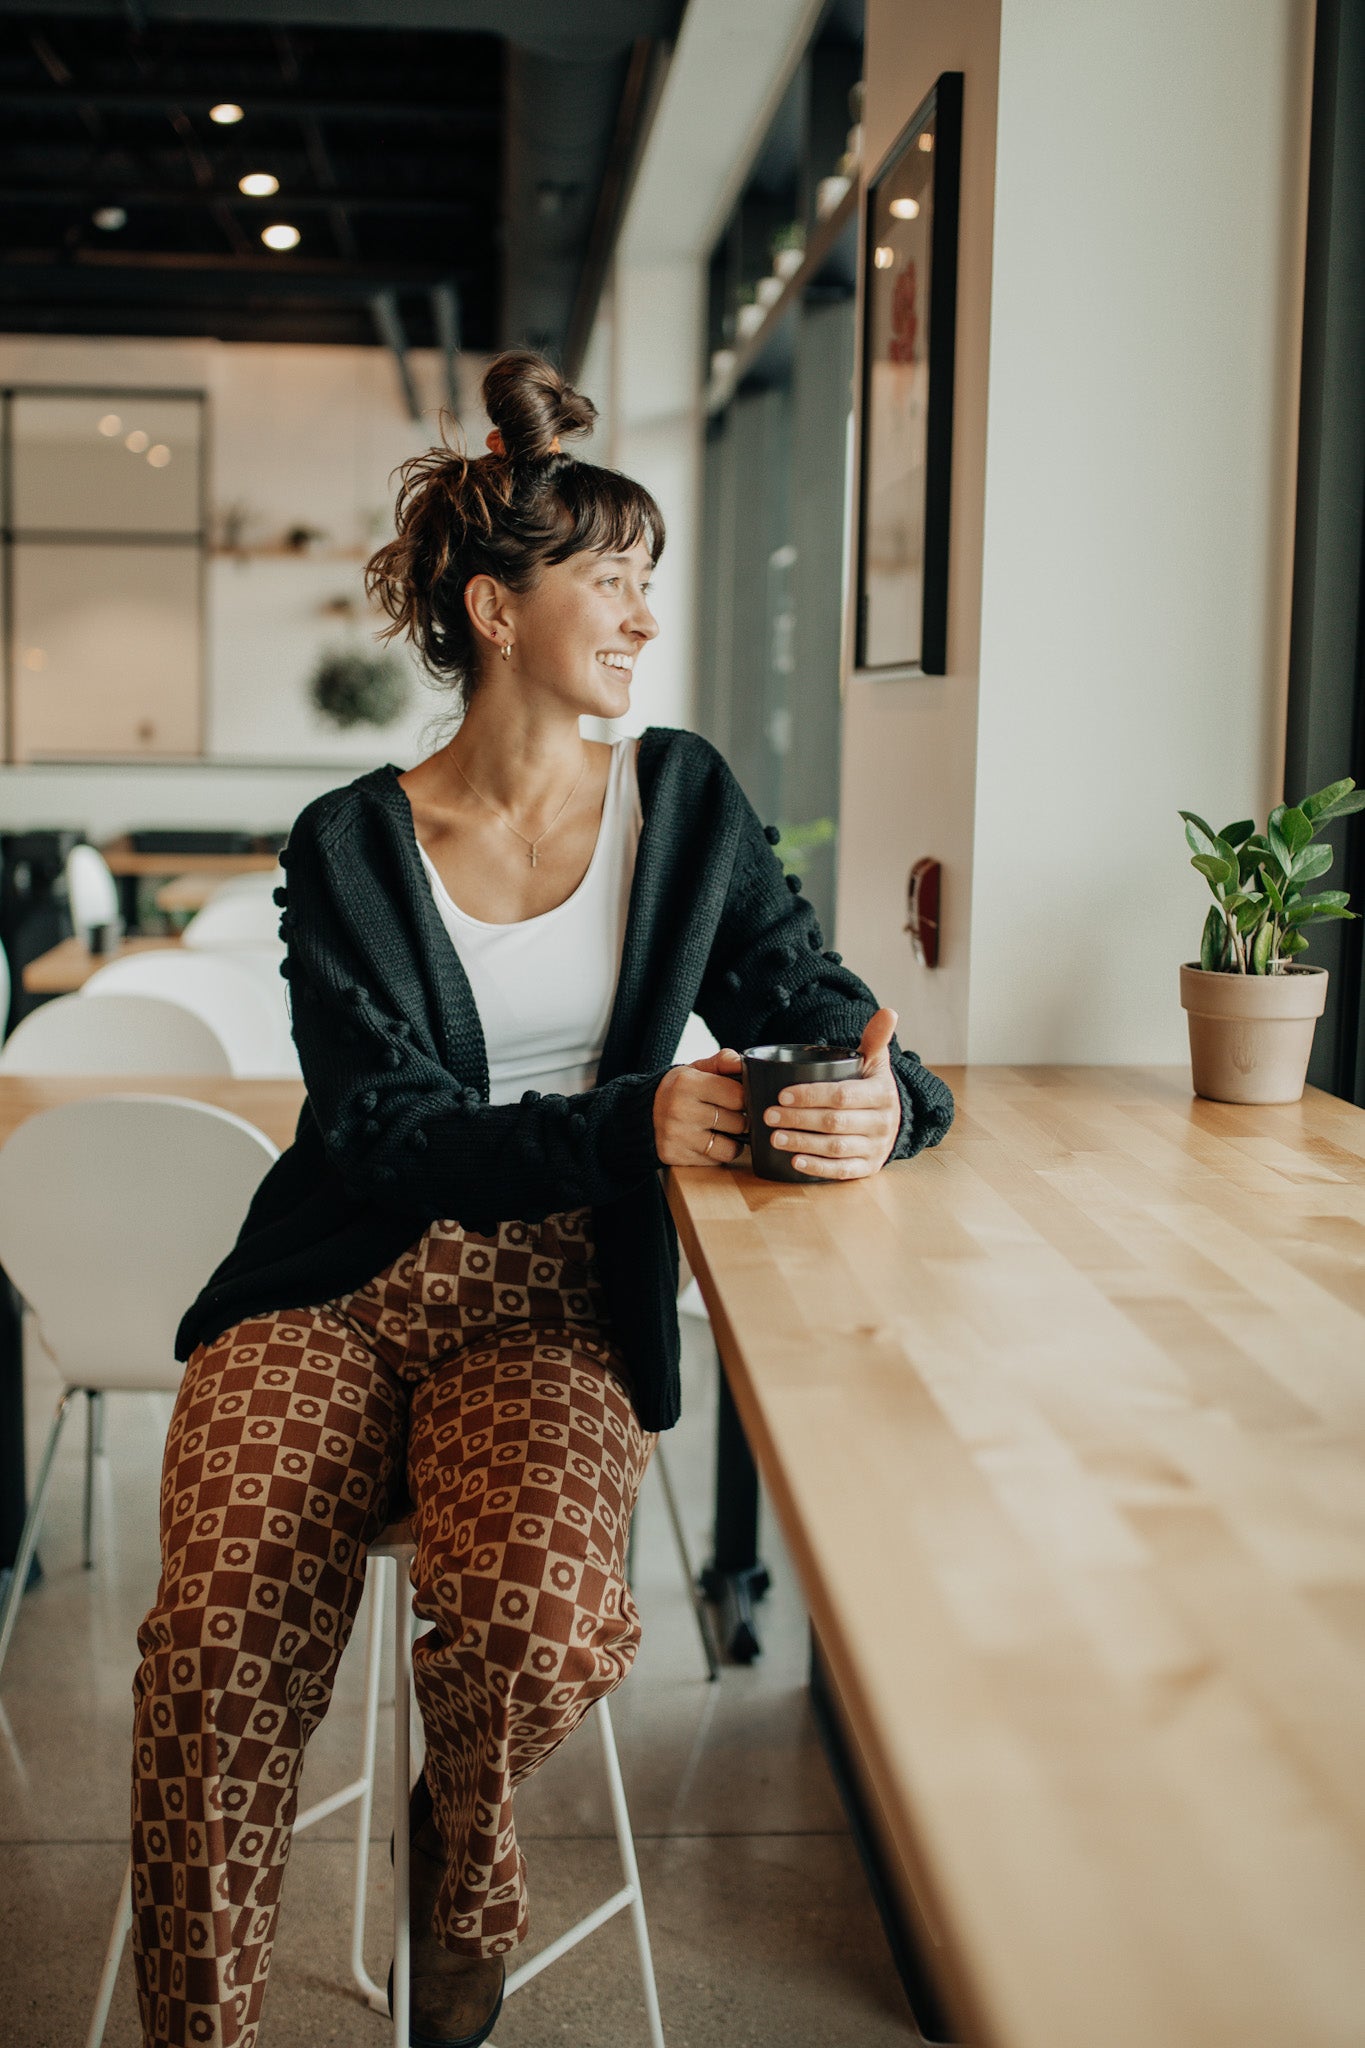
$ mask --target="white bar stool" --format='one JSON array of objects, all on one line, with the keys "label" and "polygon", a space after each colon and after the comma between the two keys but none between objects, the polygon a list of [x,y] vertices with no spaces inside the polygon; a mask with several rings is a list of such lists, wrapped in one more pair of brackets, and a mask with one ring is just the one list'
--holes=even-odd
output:
[{"label": "white bar stool", "polygon": [[[412,1594],[410,1570],[414,1549],[410,1520],[388,1526],[367,1552],[371,1599],[368,1635],[362,1770],[360,1777],[297,1816],[294,1836],[349,1804],[357,1804],[355,1872],[353,1888],[351,1970],[359,1992],[373,2011],[388,2014],[387,1992],[369,1975],[364,1959],[365,1909],[378,1729],[384,1610],[392,1610],[394,1643],[394,1924],[393,2041],[396,2048],[407,2048],[410,2028],[408,1806],[411,1783],[411,1674]],[[597,1720],[624,1883],[613,1895],[508,1975],[503,1998],[507,1998],[623,1910],[631,1910],[646,2010],[650,2048],[666,2048],[632,1831],[607,1700],[602,1699],[591,1710]],[[132,1914],[130,1859],[86,2041],[86,2048],[100,2048]]]}]

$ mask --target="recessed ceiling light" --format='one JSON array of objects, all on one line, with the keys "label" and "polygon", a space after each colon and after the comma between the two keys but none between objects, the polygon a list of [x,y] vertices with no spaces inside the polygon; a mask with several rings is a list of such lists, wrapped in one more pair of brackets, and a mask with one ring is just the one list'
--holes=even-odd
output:
[{"label": "recessed ceiling light", "polygon": [[891,267],[895,261],[894,252],[887,244],[876,247],[874,254],[874,266],[880,270]]},{"label": "recessed ceiling light", "polygon": [[891,199],[889,210],[894,218],[911,220],[918,217],[920,212],[920,202],[912,197],[900,197]]},{"label": "recessed ceiling light", "polygon": [[233,125],[244,119],[244,111],[241,106],[234,103],[219,103],[210,108],[210,119],[221,125]]},{"label": "recessed ceiling light", "polygon": [[261,233],[261,240],[269,248],[280,251],[291,250],[299,244],[301,238],[299,230],[291,224],[278,223],[267,226]]},{"label": "recessed ceiling light", "polygon": [[147,452],[146,458],[150,466],[160,469],[166,467],[171,459],[171,452],[168,446],[164,444],[154,444]]},{"label": "recessed ceiling light", "polygon": [[126,436],[124,445],[131,453],[140,454],[146,450],[149,444],[149,435],[141,429],[135,429]]},{"label": "recessed ceiling light", "polygon": [[932,134],[925,132],[918,137],[918,149],[924,153],[931,153],[934,146],[934,140]]},{"label": "recessed ceiling light", "polygon": [[279,189],[279,179],[269,172],[257,172],[244,175],[238,182],[238,188],[244,195],[254,197],[266,197],[275,195]]},{"label": "recessed ceiling light", "polygon": [[98,423],[98,430],[101,435],[111,437],[118,435],[122,429],[122,420],[120,415],[111,412],[101,417]]},{"label": "recessed ceiling light", "polygon": [[127,221],[127,212],[120,206],[106,206],[97,209],[92,216],[93,224],[102,231],[111,232],[123,229]]}]

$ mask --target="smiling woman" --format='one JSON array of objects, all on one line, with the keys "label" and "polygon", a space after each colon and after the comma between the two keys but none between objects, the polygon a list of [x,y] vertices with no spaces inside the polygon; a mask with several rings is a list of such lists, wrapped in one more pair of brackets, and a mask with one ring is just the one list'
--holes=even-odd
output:
[{"label": "smiling woman", "polygon": [[[237,1245],[183,1320],[177,1349],[188,1362],[168,1445],[163,1585],[139,1639],[135,1941],[148,2044],[219,2038],[229,2003],[235,2039],[254,2038],[273,1938],[283,1835],[308,1733],[324,1710],[361,1588],[365,1550],[406,1484],[412,1495],[417,1611],[431,1629],[414,1648],[414,1682],[428,1741],[413,1812],[412,2036],[440,2048],[478,2048],[498,2019],[505,1957],[526,1935],[529,1911],[511,1791],[631,1666],[640,1630],[624,1569],[630,1515],[654,1436],[678,1416],[677,1249],[658,1169],[733,1166],[747,1139],[737,1047],[785,1038],[859,1046],[861,1076],[781,1105],[773,1138],[808,1179],[862,1177],[940,1140],[952,1115],[949,1092],[893,1041],[894,1017],[838,959],[723,759],[698,735],[656,727],[608,746],[583,740],[580,719],[625,712],[640,655],[659,631],[648,600],[664,522],[642,486],[564,452],[595,414],[544,359],[521,351],[494,359],[483,390],[494,433],[478,459],[442,446],[406,465],[394,540],[370,562],[369,586],[464,707],[454,739],[407,774],[382,768],[308,806],[281,856],[293,1028],[309,1093],[296,1140],[258,1190]],[[176,1834],[159,1824],[165,1779],[224,1826]],[[256,1627],[277,1577],[315,1589],[288,1628]],[[723,1049],[690,1065],[673,1062],[693,1011]],[[179,1921],[159,1901],[222,1896],[243,1911]],[[217,1518],[197,1490],[208,1473],[241,1505]],[[223,1734],[270,1724],[274,1749]],[[306,1503],[306,1521],[272,1511],[277,1493]],[[272,1562],[237,1572],[238,1550]]]}]

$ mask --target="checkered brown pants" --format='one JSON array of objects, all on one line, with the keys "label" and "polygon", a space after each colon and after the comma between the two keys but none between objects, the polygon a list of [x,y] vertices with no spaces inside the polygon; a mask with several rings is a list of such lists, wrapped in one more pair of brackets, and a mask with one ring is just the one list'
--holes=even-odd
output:
[{"label": "checkered brown pants", "polygon": [[628,1523],[655,1438],[642,1432],[622,1382],[584,1209],[483,1234],[441,1221],[365,1288],[321,1307],[246,1320],[192,1355],[177,1400],[165,1452],[161,1514],[163,1571],[156,1601],[138,1633],[133,1790],[134,1952],[146,2042],[255,2048],[305,1743],[325,1712],[362,1592],[366,1547],[406,1496],[413,1503],[415,1612],[432,1626],[414,1648],[414,1682],[427,1740],[426,1769],[449,1862],[434,1925],[446,1948],[483,1957],[510,1950],[528,1931],[525,1867],[514,1830],[511,1793],[632,1665],[640,1624],[623,1572]]}]

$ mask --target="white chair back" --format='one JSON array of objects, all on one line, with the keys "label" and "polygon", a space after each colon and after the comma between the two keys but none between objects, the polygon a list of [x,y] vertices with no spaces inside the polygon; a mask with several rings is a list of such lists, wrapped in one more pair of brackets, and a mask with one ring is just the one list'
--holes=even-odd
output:
[{"label": "white chair back", "polygon": [[207,949],[249,947],[267,950],[278,949],[278,957],[283,957],[285,949],[278,938],[279,912],[268,892],[234,890],[216,894],[187,925],[182,934],[182,944],[193,949]]},{"label": "white chair back", "polygon": [[194,952],[183,949],[130,954],[115,959],[92,975],[82,991],[83,1000],[114,993],[153,994],[196,1011],[211,1027],[227,1049],[233,1073],[240,1076],[295,1078],[300,1070],[290,1035],[285,985],[273,960],[262,959],[255,950]]},{"label": "white chair back", "polygon": [[65,875],[71,918],[76,935],[82,936],[94,927],[116,923],[119,918],[118,890],[112,873],[102,856],[94,847],[87,844],[78,844],[72,848],[65,865]]},{"label": "white chair back", "polygon": [[118,992],[102,994],[93,1002],[81,994],[63,996],[40,1006],[21,1022],[0,1051],[0,1072],[16,1074],[157,1075],[231,1075],[233,1070],[227,1049],[210,1024],[194,1011],[158,996]]},{"label": "white chair back", "polygon": [[0,1260],[35,1316],[41,1338],[69,1386],[172,1391],[182,1375],[172,1351],[179,1318],[234,1242],[254,1191],[278,1150],[247,1121],[213,1106],[166,1097],[126,1095],[89,1098],[57,1107],[26,1120],[0,1150]]}]

